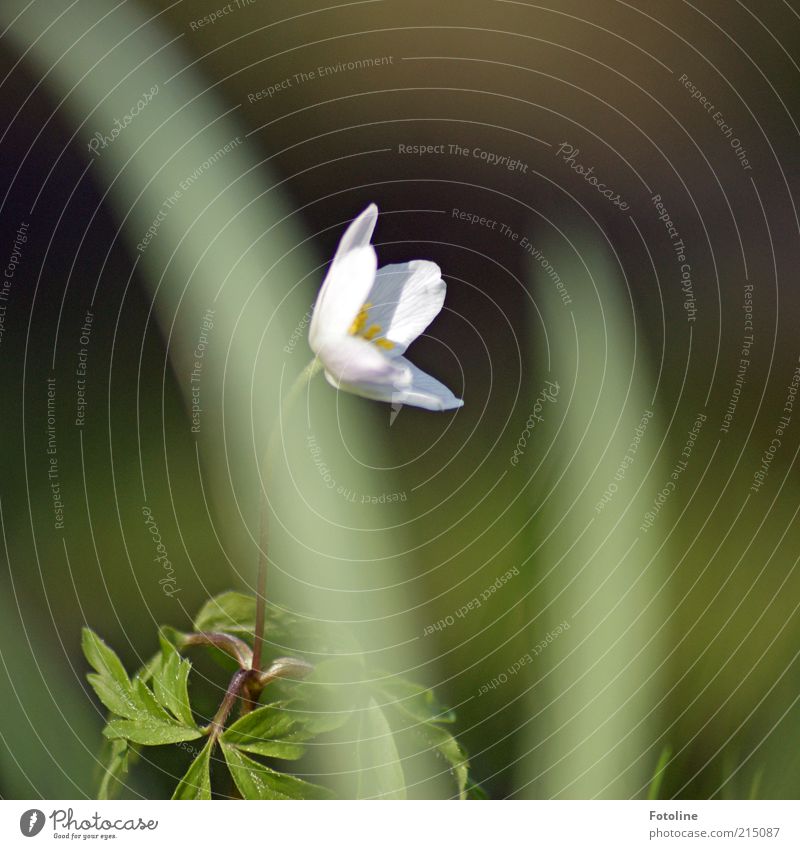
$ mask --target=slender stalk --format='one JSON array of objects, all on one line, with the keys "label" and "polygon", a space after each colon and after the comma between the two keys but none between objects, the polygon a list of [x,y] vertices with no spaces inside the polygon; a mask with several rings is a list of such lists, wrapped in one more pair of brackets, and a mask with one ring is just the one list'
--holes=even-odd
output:
[{"label": "slender stalk", "polygon": [[198,645],[213,645],[236,659],[242,669],[248,669],[252,667],[253,654],[249,646],[243,640],[231,635],[219,632],[195,632],[185,636],[182,643],[183,647]]},{"label": "slender stalk", "polygon": [[288,657],[282,657],[274,660],[268,669],[259,674],[255,669],[252,676],[247,679],[242,688],[241,694],[242,698],[241,715],[244,715],[257,707],[261,693],[271,682],[280,679],[301,680],[308,676],[313,669],[312,665],[303,659]]},{"label": "slender stalk", "polygon": [[269,521],[269,504],[266,492],[271,476],[273,464],[273,457],[278,445],[278,438],[282,431],[283,420],[295,402],[300,397],[310,381],[322,368],[321,362],[315,357],[299,375],[281,403],[278,420],[273,427],[262,462],[262,480],[258,568],[256,586],[257,607],[252,665],[253,669],[260,671],[263,650],[268,562],[267,554]]},{"label": "slender stalk", "polygon": [[217,712],[208,727],[209,736],[213,743],[222,733],[227,719],[235,703],[248,679],[253,675],[253,670],[245,669],[239,669],[233,676],[229,684],[224,697]]}]

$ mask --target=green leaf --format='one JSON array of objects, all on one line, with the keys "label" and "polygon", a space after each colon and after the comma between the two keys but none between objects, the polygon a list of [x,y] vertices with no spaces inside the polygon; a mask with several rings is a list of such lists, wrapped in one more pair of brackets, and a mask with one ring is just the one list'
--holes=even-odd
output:
[{"label": "green leaf", "polygon": [[213,747],[213,741],[209,740],[182,778],[173,794],[172,799],[179,800],[211,800],[210,759]]},{"label": "green leaf", "polygon": [[98,800],[108,800],[114,797],[113,790],[119,781],[121,775],[127,773],[129,760],[129,747],[126,740],[116,739],[106,743],[107,749],[107,759],[103,767],[103,775],[98,792]]},{"label": "green leaf", "polygon": [[116,739],[121,738],[143,745],[163,745],[196,739],[202,736],[201,732],[196,728],[192,728],[170,721],[163,722],[153,717],[143,717],[135,720],[111,719],[103,732],[108,739]]},{"label": "green leaf", "polygon": [[368,705],[361,713],[359,736],[357,748],[359,771],[358,798],[406,799],[405,779],[399,755],[392,731],[383,712],[378,706],[374,699],[370,699]]},{"label": "green leaf", "polygon": [[304,717],[291,712],[286,705],[276,703],[258,709],[240,718],[222,734],[222,741],[239,749],[261,755],[290,760],[299,759],[303,754],[306,748],[301,744],[315,735],[315,731],[310,727],[312,723],[304,721]]},{"label": "green leaf", "polygon": [[133,721],[138,721],[147,717],[152,717],[162,721],[169,721],[169,717],[141,678],[137,676],[131,680],[118,657],[101,639],[88,628],[84,628],[82,645],[84,653],[96,672],[87,674],[87,679],[103,703],[112,713]]},{"label": "green leaf", "polygon": [[670,746],[666,745],[663,749],[658,760],[652,780],[648,789],[648,800],[658,800],[661,787],[667,766],[671,757],[672,751]]},{"label": "green leaf", "polygon": [[154,719],[160,722],[168,723],[173,721],[171,718],[161,706],[155,697],[153,693],[141,679],[135,677],[132,682],[134,696],[136,703],[140,709],[140,713],[137,719]]},{"label": "green leaf", "polygon": [[433,691],[420,685],[399,677],[380,678],[370,683],[371,688],[380,698],[380,702],[387,702],[394,708],[417,722],[426,722],[431,721],[452,723],[455,719],[454,713],[443,706],[436,700]]},{"label": "green leaf", "polygon": [[221,631],[231,633],[243,632],[251,635],[255,629],[256,611],[256,598],[236,592],[225,592],[206,602],[195,619],[194,628],[198,631]]},{"label": "green leaf", "polygon": [[[166,641],[175,648],[179,650],[183,647],[186,635],[170,626],[163,625],[159,627],[159,640],[162,647]],[[153,675],[162,662],[163,651],[159,651],[151,657],[149,661],[138,671],[137,677],[147,683],[152,679]]]},{"label": "green leaf", "polygon": [[120,660],[113,650],[89,628],[84,628],[82,634],[82,648],[87,660],[96,672],[87,674],[87,679],[99,698],[110,711],[124,717],[133,718],[137,716],[140,709],[135,696],[131,682]]},{"label": "green leaf", "polygon": [[328,799],[332,795],[327,789],[288,775],[272,770],[259,762],[241,753],[237,748],[223,743],[222,749],[232,776],[236,785],[244,799],[286,800],[291,799]]},{"label": "green leaf", "polygon": [[115,680],[106,675],[102,675],[95,673],[88,673],[87,679],[98,697],[108,710],[117,715],[131,719],[138,717],[140,713],[140,708],[136,701],[130,683],[125,689]]},{"label": "green leaf", "polygon": [[351,660],[338,659],[320,662],[304,681],[293,684],[291,691],[291,707],[304,715],[307,721],[313,725],[315,734],[320,734],[340,728],[350,720],[359,703],[361,687],[358,679],[362,671],[360,666]]},{"label": "green leaf", "polygon": [[129,678],[121,662],[115,652],[98,636],[88,627],[84,627],[82,631],[82,647],[85,657],[98,674],[116,681],[123,688],[130,687]]},{"label": "green leaf", "polygon": [[162,706],[169,710],[174,717],[185,725],[191,726],[195,725],[188,697],[188,678],[191,668],[191,663],[181,657],[177,650],[169,641],[162,637],[161,642],[162,648],[161,663],[153,668],[153,682],[155,697]]},{"label": "green leaf", "polygon": [[468,770],[469,766],[468,758],[464,750],[453,735],[446,729],[433,723],[423,723],[416,730],[426,744],[435,749],[449,764],[458,789],[459,799],[463,800],[467,799]]},{"label": "green leaf", "polygon": [[160,651],[151,657],[138,671],[135,676],[136,678],[148,684],[152,679],[155,672],[160,666],[162,661],[162,656]]},{"label": "green leaf", "polygon": [[293,760],[302,756],[305,750],[303,743],[318,735],[339,727],[344,722],[338,714],[333,716],[326,712],[310,712],[305,709],[305,704],[298,699],[287,702],[277,702],[257,709],[236,721],[222,735],[223,741],[242,750],[270,757]]}]

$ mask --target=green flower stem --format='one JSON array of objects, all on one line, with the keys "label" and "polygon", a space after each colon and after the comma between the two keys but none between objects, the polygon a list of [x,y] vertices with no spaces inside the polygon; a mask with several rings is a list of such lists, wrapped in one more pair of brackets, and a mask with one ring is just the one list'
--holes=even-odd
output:
[{"label": "green flower stem", "polygon": [[272,430],[266,451],[262,463],[262,482],[258,568],[256,588],[257,605],[252,668],[259,671],[263,652],[268,560],[267,554],[269,521],[269,505],[266,493],[266,487],[271,477],[274,455],[278,445],[283,420],[297,399],[301,396],[311,380],[322,368],[322,362],[316,356],[300,374],[284,398],[281,405],[278,420]]}]

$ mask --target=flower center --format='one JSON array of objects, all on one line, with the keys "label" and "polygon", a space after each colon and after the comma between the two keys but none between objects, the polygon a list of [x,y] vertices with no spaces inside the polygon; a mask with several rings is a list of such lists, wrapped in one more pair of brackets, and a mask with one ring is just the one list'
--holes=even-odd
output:
[{"label": "flower center", "polygon": [[369,323],[369,308],[373,305],[367,301],[361,308],[351,325],[348,331],[350,335],[359,336],[369,341],[386,350],[390,350],[394,347],[394,343],[384,338],[380,337],[382,330],[381,326],[375,323]]}]

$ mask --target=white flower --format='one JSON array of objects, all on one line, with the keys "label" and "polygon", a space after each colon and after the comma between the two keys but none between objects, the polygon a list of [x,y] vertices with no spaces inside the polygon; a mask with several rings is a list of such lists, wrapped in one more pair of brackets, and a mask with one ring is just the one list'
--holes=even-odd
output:
[{"label": "white flower", "polygon": [[378,269],[376,252],[370,242],[378,216],[378,208],[372,204],[350,224],[342,239],[317,297],[309,330],[309,344],[324,367],[327,380],[335,387],[370,399],[416,406],[431,410],[446,410],[460,407],[463,403],[444,385],[418,368],[403,356],[407,348],[427,327],[443,306],[446,289],[438,264],[424,260],[388,265]]}]

